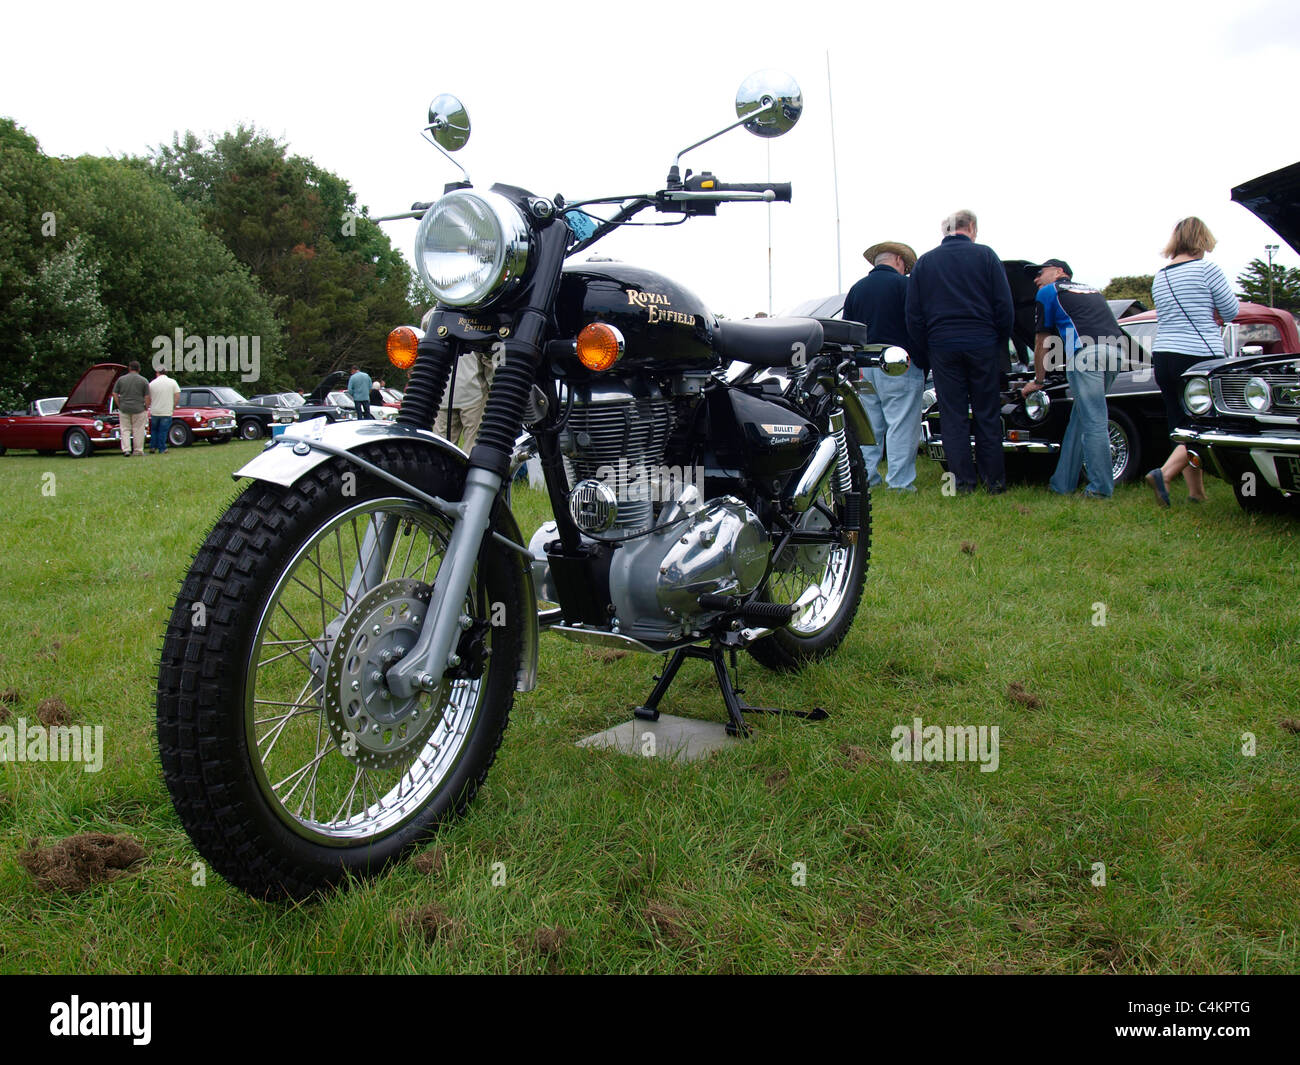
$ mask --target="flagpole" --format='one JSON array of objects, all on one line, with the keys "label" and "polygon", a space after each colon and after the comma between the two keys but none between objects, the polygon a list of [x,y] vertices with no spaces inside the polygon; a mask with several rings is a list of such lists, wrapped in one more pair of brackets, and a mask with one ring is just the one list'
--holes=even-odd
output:
[{"label": "flagpole", "polygon": [[[772,218],[772,205],[770,200],[767,204],[768,254],[768,314],[770,318],[773,314],[773,279]],[[771,139],[765,139],[765,144],[767,151],[767,182],[771,184]]]},{"label": "flagpole", "polygon": [[836,244],[836,293],[843,292],[842,275],[841,227],[838,185],[838,175],[831,78],[831,71],[829,49],[826,53],[831,140],[833,182],[834,192]]}]

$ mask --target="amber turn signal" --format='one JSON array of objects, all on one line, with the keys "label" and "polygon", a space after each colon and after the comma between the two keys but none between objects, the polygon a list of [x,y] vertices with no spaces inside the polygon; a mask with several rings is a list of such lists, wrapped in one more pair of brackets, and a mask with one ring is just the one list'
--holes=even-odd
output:
[{"label": "amber turn signal", "polygon": [[578,334],[576,346],[577,358],[587,368],[596,372],[606,371],[616,364],[624,352],[624,338],[616,328],[606,323],[597,322],[586,325]]},{"label": "amber turn signal", "polygon": [[388,336],[386,344],[387,356],[391,364],[402,370],[409,370],[416,360],[418,343],[422,337],[421,331],[411,326],[401,326],[392,330]]}]

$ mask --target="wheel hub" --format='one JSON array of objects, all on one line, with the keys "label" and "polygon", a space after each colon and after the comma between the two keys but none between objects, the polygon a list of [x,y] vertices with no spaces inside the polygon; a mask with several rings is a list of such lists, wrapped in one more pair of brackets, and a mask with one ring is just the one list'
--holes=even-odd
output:
[{"label": "wheel hub", "polygon": [[423,742],[442,717],[441,708],[446,701],[450,683],[445,682],[432,692],[420,691],[405,699],[396,698],[387,686],[386,672],[414,646],[433,590],[431,585],[405,578],[382,583],[364,595],[353,607],[336,635],[325,666],[324,708],[330,731],[343,756],[366,769],[386,768],[409,760],[408,749]]}]

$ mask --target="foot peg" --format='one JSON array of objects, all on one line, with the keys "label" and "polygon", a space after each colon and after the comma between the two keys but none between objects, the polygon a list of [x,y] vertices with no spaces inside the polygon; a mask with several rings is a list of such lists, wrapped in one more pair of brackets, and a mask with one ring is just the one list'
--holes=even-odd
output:
[{"label": "foot peg", "polygon": [[698,597],[698,604],[706,609],[723,611],[732,614],[748,627],[779,628],[788,625],[794,615],[796,609],[794,605],[759,602],[744,603],[735,597],[707,593]]}]

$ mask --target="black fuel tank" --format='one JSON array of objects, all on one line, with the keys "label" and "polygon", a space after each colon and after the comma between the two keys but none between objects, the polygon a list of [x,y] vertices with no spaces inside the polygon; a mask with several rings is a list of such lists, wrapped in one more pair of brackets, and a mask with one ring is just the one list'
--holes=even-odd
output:
[{"label": "black fuel tank", "polygon": [[[598,321],[612,325],[622,333],[626,343],[624,355],[611,373],[705,371],[719,363],[711,341],[717,320],[698,297],[685,288],[656,272],[622,263],[585,263],[565,265],[555,306],[561,339],[574,338],[586,324]],[[564,373],[584,376],[588,374],[574,356],[556,360]]]}]

